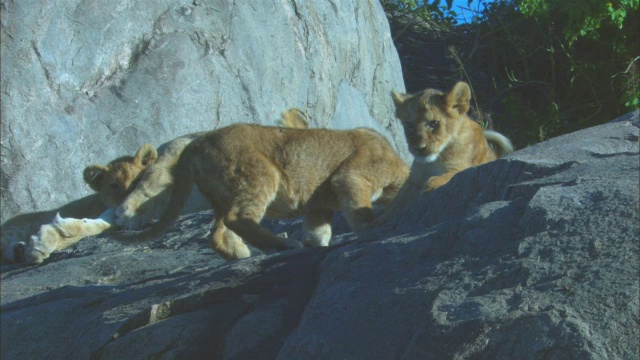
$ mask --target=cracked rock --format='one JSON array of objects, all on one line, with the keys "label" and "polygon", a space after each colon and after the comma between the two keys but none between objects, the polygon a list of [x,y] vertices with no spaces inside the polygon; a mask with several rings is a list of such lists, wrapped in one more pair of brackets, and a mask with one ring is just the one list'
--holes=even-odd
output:
[{"label": "cracked rock", "polygon": [[[339,218],[334,226],[334,245],[326,248],[310,248],[226,262],[207,247],[211,211],[183,216],[167,235],[147,243],[127,245],[104,237],[87,238],[64,252],[55,253],[40,266],[15,265],[2,267],[1,322],[1,358],[185,359],[542,359],[635,359],[640,355],[638,345],[640,211],[638,205],[640,160],[637,140],[639,115],[637,111],[618,121],[565,135],[516,152],[500,160],[458,173],[448,184],[418,199],[394,220],[357,238]],[[292,239],[300,236],[300,221],[268,221],[264,223],[274,234],[286,231]]]},{"label": "cracked rock", "polygon": [[404,91],[400,62],[392,41],[385,15],[378,0],[363,0],[332,3],[299,1],[269,2],[226,1],[210,3],[197,3],[163,0],[150,2],[126,1],[103,3],[80,0],[72,0],[61,3],[8,1],[2,3],[2,86],[1,159],[2,163],[1,222],[21,213],[52,209],[88,194],[90,190],[82,181],[82,169],[89,164],[108,162],[122,155],[132,155],[144,143],[159,145],[184,134],[217,128],[239,122],[275,125],[284,110],[296,106],[310,115],[310,126],[335,128],[372,127],[384,134],[405,158],[409,160],[400,124],[394,120],[390,90]]}]

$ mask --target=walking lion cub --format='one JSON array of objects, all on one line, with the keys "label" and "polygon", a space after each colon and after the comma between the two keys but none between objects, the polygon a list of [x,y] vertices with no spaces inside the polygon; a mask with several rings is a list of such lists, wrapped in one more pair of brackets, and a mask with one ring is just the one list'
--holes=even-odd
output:
[{"label": "walking lion cub", "polygon": [[[283,117],[283,123],[289,128],[244,124],[235,124],[206,133],[193,141],[183,151],[173,172],[172,195],[160,220],[149,229],[140,233],[121,234],[120,238],[142,240],[161,235],[175,222],[195,183],[214,209],[215,217],[210,246],[227,260],[249,257],[251,252],[242,239],[259,248],[281,250],[299,247],[299,242],[277,236],[259,225],[262,218],[288,218],[304,215],[304,227],[308,234],[303,243],[308,246],[328,246],[331,238],[331,221],[334,212],[339,209],[343,211],[350,226],[356,231],[362,230],[374,220],[372,202],[389,205],[409,175],[409,168],[399,157],[385,138],[373,130],[364,128],[349,130],[307,129],[305,119],[287,119]],[[288,114],[303,117],[302,113],[293,111]]]},{"label": "walking lion cub", "polygon": [[447,93],[433,89],[426,89],[414,95],[391,92],[396,109],[396,116],[402,122],[409,149],[414,158],[409,178],[391,207],[383,217],[383,220],[393,216],[420,192],[428,192],[444,185],[457,173],[465,169],[492,161],[513,151],[513,147],[509,139],[497,132],[485,130],[467,115],[470,106],[471,92],[467,83],[459,82]]},{"label": "walking lion cub", "polygon": [[[127,156],[118,158],[107,165],[91,165],[84,169],[84,179],[96,193],[54,210],[20,215],[8,220],[2,227],[2,258],[14,262],[25,261],[38,264],[48,257],[51,252],[65,248],[88,236],[97,235],[115,226],[126,229],[138,229],[164,214],[172,191],[176,164],[184,148],[200,135],[211,133],[202,132],[179,137],[159,147],[157,151],[152,145],[144,144],[134,157]],[[372,198],[388,204],[408,174],[408,167],[404,164],[381,136],[370,130],[360,129],[345,137],[346,133],[337,137],[339,143],[352,140],[352,149],[358,149],[359,155],[354,154],[341,168],[313,168],[314,157],[333,147],[333,130],[318,130],[317,146],[309,148],[310,152],[297,154],[295,150],[304,137],[288,136],[287,140],[298,145],[287,147],[293,151],[275,154],[276,159],[285,154],[292,159],[282,178],[289,177],[293,179],[302,178],[293,166],[304,158],[312,158],[307,167],[318,174],[323,171],[333,171],[346,173],[348,168],[367,164],[365,154],[372,149],[370,161],[392,159],[387,176],[395,173],[397,181],[374,193]],[[300,203],[306,195],[322,201],[307,201],[318,204],[317,208],[304,209],[301,202],[296,214],[307,212],[304,225],[309,234],[305,241],[308,246],[328,246],[331,236],[331,219],[337,200],[325,199],[323,195],[331,186],[326,180],[321,187],[323,191],[301,193],[301,198],[291,200]],[[307,129],[305,114],[296,108],[282,113],[281,126],[299,129]],[[200,211],[210,207],[199,191],[193,190],[189,198],[186,212]],[[239,148],[252,143],[241,137],[233,138]],[[226,236],[230,241],[239,240],[233,232],[227,231]],[[353,211],[366,219],[370,217],[367,210]],[[240,255],[249,256],[249,250],[242,243]],[[386,183],[382,180],[373,182],[372,186]],[[363,171],[362,176],[371,176],[369,172]],[[327,203],[331,210],[325,209],[323,203]],[[287,241],[288,246],[296,246],[293,242]],[[284,130],[281,128],[269,128],[273,130]]]}]

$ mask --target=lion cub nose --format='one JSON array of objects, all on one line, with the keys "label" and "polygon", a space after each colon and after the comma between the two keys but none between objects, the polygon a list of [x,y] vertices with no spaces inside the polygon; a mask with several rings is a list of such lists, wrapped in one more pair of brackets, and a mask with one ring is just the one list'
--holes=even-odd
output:
[{"label": "lion cub nose", "polygon": [[418,151],[419,152],[423,152],[427,150],[427,145],[423,143],[422,144],[418,144],[414,146],[414,149]]}]

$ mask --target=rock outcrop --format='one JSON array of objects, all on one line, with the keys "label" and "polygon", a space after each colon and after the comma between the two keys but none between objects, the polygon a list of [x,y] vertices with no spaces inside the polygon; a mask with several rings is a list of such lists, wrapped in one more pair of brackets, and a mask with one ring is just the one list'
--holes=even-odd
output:
[{"label": "rock outcrop", "polygon": [[408,161],[400,124],[394,121],[390,89],[404,90],[399,60],[390,36],[388,23],[378,0],[331,2],[286,1],[280,2],[215,1],[211,2],[163,0],[150,2],[127,0],[103,3],[91,1],[39,2],[6,0],[1,3],[1,92],[1,223],[18,214],[57,207],[91,192],[82,182],[81,170],[91,163],[105,163],[121,155],[131,155],[144,143],[158,145],[183,134],[216,128],[236,122],[248,122],[274,125],[281,112],[290,107],[302,108],[311,118],[311,125],[332,128],[372,127],[381,131]]},{"label": "rock outcrop", "polygon": [[[103,359],[192,358],[261,359],[587,359],[638,359],[639,315],[639,180],[638,111],[614,122],[572,133],[516,152],[503,159],[458,173],[446,186],[417,199],[398,219],[357,239],[338,218],[335,227],[335,246],[255,256],[241,261],[224,262],[205,245],[211,213],[186,215],[165,237],[137,246],[117,243],[105,237],[86,239],[35,267],[12,265],[2,267],[1,320],[1,358]],[[272,222],[267,225],[275,232],[286,231],[295,238],[300,222]]]}]

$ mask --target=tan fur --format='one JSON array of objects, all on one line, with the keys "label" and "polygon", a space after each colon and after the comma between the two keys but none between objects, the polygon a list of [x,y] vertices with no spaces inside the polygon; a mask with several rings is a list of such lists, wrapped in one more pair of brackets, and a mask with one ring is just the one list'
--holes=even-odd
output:
[{"label": "tan fur", "polygon": [[63,249],[76,243],[80,240],[86,237],[99,234],[111,228],[112,220],[88,218],[77,219],[75,218],[64,218],[57,214],[52,222],[40,226],[38,232],[30,238],[24,254],[25,261],[32,264],[41,264],[54,251]]},{"label": "tan fur", "polygon": [[485,133],[480,125],[467,116],[470,104],[470,88],[465,82],[458,82],[450,92],[445,93],[432,89],[427,89],[415,95],[393,94],[397,117],[403,122],[405,134],[410,151],[418,161],[424,163],[424,168],[430,168],[441,167],[440,175],[431,176],[426,184],[425,191],[431,191],[445,184],[458,172],[470,167],[479,165],[496,159],[500,156],[513,151],[511,144],[505,137],[495,132],[491,132],[491,139],[495,141],[497,149],[492,148],[487,141]]},{"label": "tan fur", "polygon": [[[206,132],[198,132],[179,137],[164,145],[159,148],[160,155],[155,163],[146,169],[137,185],[124,200],[115,206],[115,224],[124,229],[138,229],[156,219],[164,212],[170,196],[173,179],[172,171],[181,153],[188,144]],[[192,212],[203,210],[209,207],[203,199],[197,199],[198,194],[192,194],[192,207],[186,210]]]},{"label": "tan fur", "polygon": [[194,183],[209,201],[215,212],[216,218],[212,232],[211,247],[228,260],[251,256],[244,240],[259,248],[280,250],[298,247],[297,242],[277,236],[258,225],[262,218],[286,218],[305,215],[305,227],[309,233],[305,244],[312,246],[327,246],[331,235],[331,219],[335,210],[343,210],[350,225],[358,232],[373,220],[372,198],[386,205],[390,203],[408,176],[409,169],[380,134],[372,130],[363,128],[346,131],[319,129],[293,129],[244,124],[236,124],[204,134],[187,146],[181,155],[175,170],[172,196],[162,217],[151,229],[141,233],[123,235],[124,238],[142,240],[160,235],[177,219]]},{"label": "tan fur", "polygon": [[[15,262],[28,261],[32,263],[41,263],[50,253],[43,253],[40,249],[48,249],[59,250],[71,245],[82,238],[94,234],[96,226],[100,229],[104,227],[103,221],[92,224],[86,224],[86,233],[67,236],[68,232],[64,230],[64,226],[73,227],[72,222],[55,221],[55,219],[66,217],[71,218],[82,218],[86,220],[99,217],[106,209],[122,202],[132,185],[135,185],[139,175],[145,168],[154,163],[157,157],[157,151],[150,145],[144,144],[134,157],[126,156],[115,159],[107,165],[92,165],[85,168],[83,174],[85,181],[96,193],[75,201],[53,210],[19,215],[10,219],[2,225],[0,232],[2,257],[4,261]],[[32,237],[36,232],[47,235],[42,237],[38,236]],[[42,230],[42,226],[50,226]]]},{"label": "tan fur", "polygon": [[[199,132],[181,137],[174,140],[161,149],[162,154],[154,165],[148,168],[143,175],[139,184],[115,210],[116,225],[124,229],[138,229],[145,225],[149,224],[152,220],[157,219],[163,214],[171,195],[173,183],[173,170],[181,153],[187,145],[196,138],[207,132]],[[282,113],[279,123],[282,127],[302,129],[307,128],[306,114],[297,108],[292,108]],[[187,213],[204,210],[208,205],[199,192],[194,189],[189,200],[190,208],[181,213]]]},{"label": "tan fur", "polygon": [[0,230],[2,260],[9,262],[21,262],[25,260],[25,253],[31,235],[36,233],[39,229],[41,225],[51,222],[58,212],[64,216],[77,217],[97,217],[105,208],[98,194],[93,194],[72,202],[60,208],[51,210],[32,213],[21,214],[10,219],[3,224]]},{"label": "tan fur", "polygon": [[[204,132],[181,136],[161,146],[157,151],[152,145],[146,144],[141,147],[134,157],[125,156],[114,160],[107,165],[91,165],[84,169],[84,179],[97,193],[53,210],[16,216],[2,225],[2,256],[5,261],[40,263],[53,251],[65,248],[88,236],[96,235],[110,229],[112,225],[127,229],[137,229],[160,217],[167,205],[172,190],[173,178],[172,172],[180,154],[189,143]],[[304,113],[297,109],[290,109],[282,114],[282,126],[301,128],[306,127],[306,119]],[[210,207],[200,193],[194,190],[184,213],[204,210]]]},{"label": "tan fur", "polygon": [[445,184],[457,173],[465,169],[492,161],[513,151],[511,143],[506,137],[494,131],[484,131],[480,125],[468,117],[471,95],[469,86],[463,82],[458,82],[448,94],[434,89],[428,89],[413,95],[391,92],[396,109],[396,117],[402,121],[409,150],[414,156],[410,177],[388,213],[383,217],[388,218],[391,213],[395,213],[415,197],[417,191],[432,191]]},{"label": "tan fur", "polygon": [[138,179],[145,169],[155,163],[158,157],[156,149],[151,144],[144,144],[138,151],[134,157],[127,156],[115,159],[106,166],[102,165],[93,165],[86,167],[83,173],[83,177],[85,181],[92,189],[98,193],[107,207],[114,207],[120,204],[125,198]]}]

